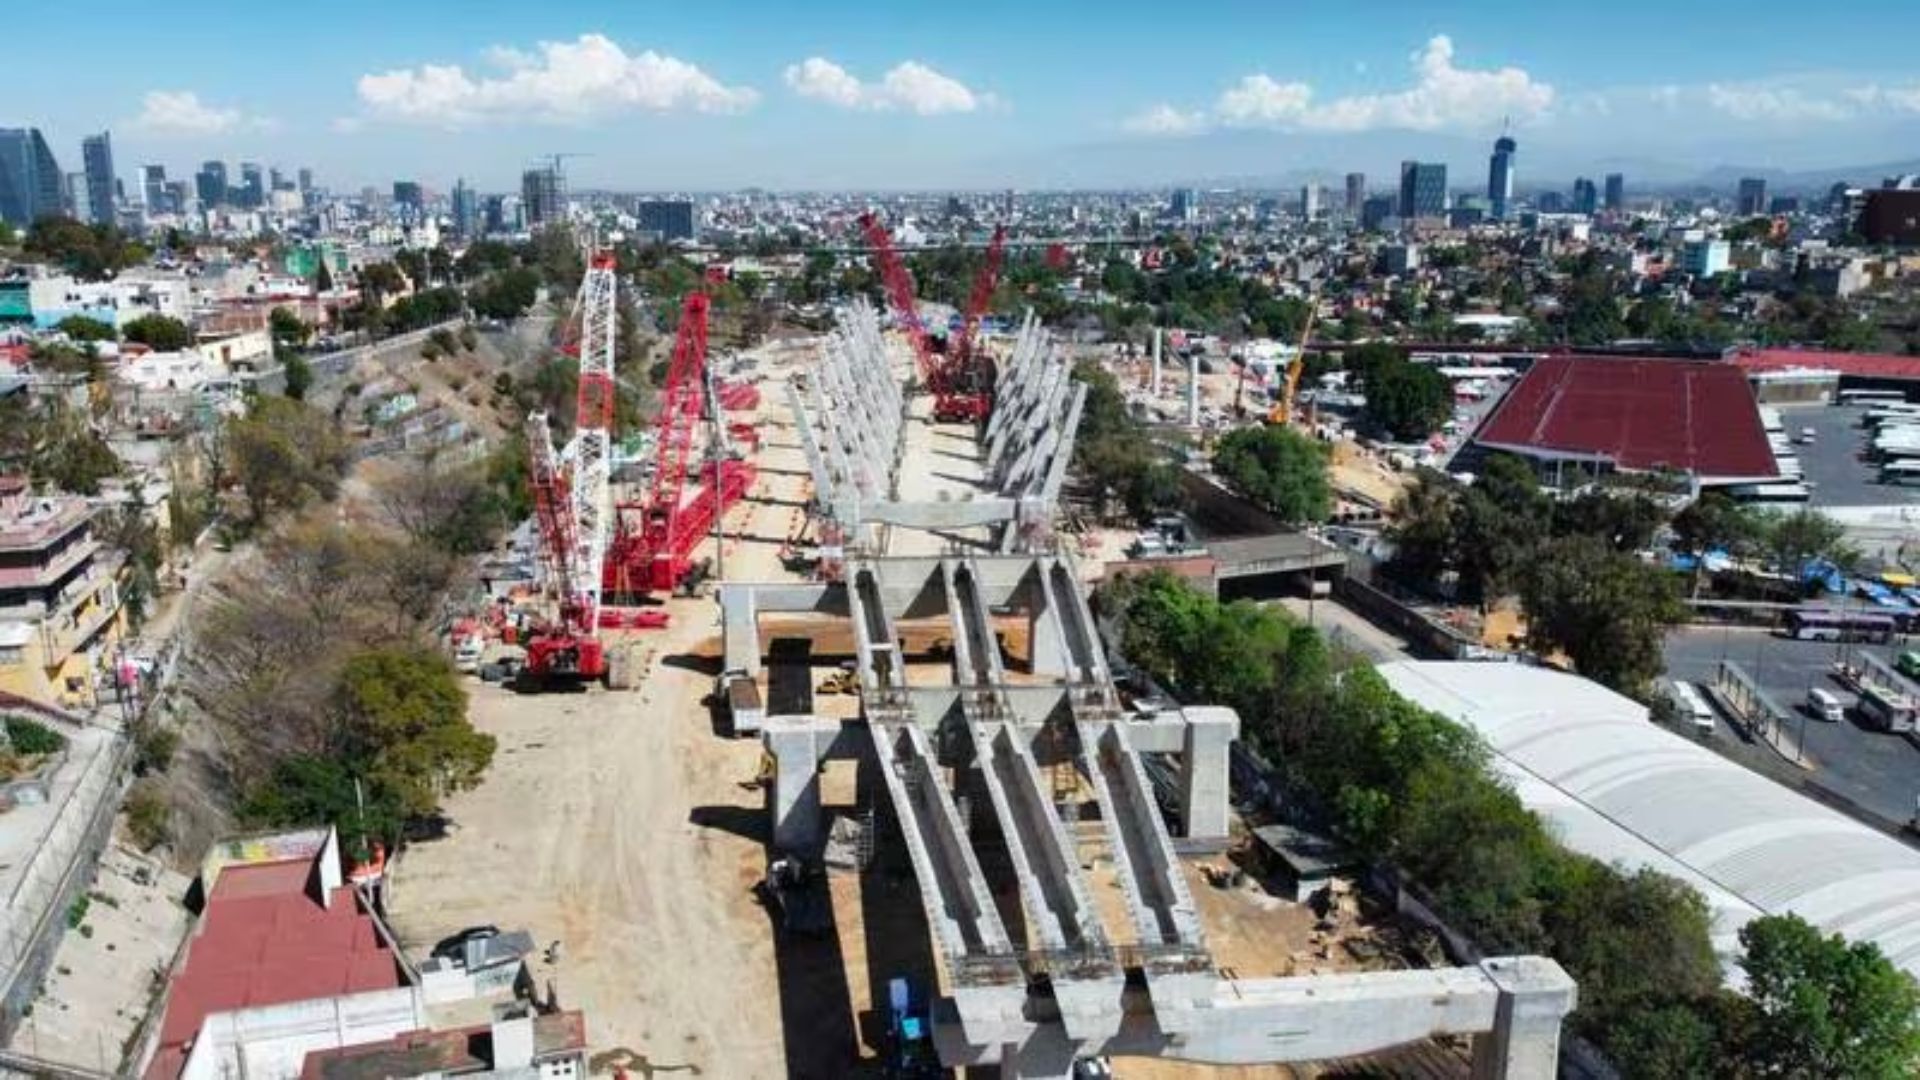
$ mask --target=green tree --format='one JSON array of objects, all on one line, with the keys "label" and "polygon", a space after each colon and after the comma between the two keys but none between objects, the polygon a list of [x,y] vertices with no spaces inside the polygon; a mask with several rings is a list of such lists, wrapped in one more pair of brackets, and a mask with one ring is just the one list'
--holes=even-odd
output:
[{"label": "green tree", "polygon": [[269,312],[269,326],[270,334],[276,345],[292,348],[304,347],[313,333],[313,327],[299,318],[297,314],[288,308],[276,306]]},{"label": "green tree", "polygon": [[126,324],[122,330],[125,341],[143,344],[159,352],[178,352],[191,348],[195,340],[193,332],[187,325],[179,320],[155,313],[142,316]]},{"label": "green tree", "polygon": [[[269,829],[333,824],[340,832],[343,843],[355,846],[360,836],[376,837],[390,844],[398,839],[405,813],[391,793],[366,782],[368,778],[356,770],[359,763],[320,754],[294,754],[275,763],[267,775],[247,790],[238,809],[241,819],[253,826]],[[354,788],[356,779],[362,781],[359,791]]]},{"label": "green tree", "polygon": [[1496,454],[1487,458],[1473,485],[1462,495],[1457,527],[1455,551],[1462,598],[1470,602],[1486,602],[1503,596],[1512,588],[1529,555],[1547,534],[1551,507],[1540,491],[1530,466],[1514,455]]},{"label": "green tree", "polygon": [[1875,1080],[1913,1077],[1920,1068],[1920,991],[1911,977],[1892,965],[1873,943],[1848,943],[1838,935],[1825,935],[1795,914],[1757,918],[1741,928],[1740,939],[1745,951],[1741,964],[1748,981],[1748,997],[1759,1015],[1748,1050],[1759,1076],[1842,1077]]},{"label": "green tree", "polygon": [[1527,618],[1529,645],[1539,651],[1564,650],[1581,674],[1629,695],[1639,695],[1663,666],[1661,647],[1666,629],[1686,616],[1671,573],[1614,549],[1601,538],[1583,535],[1558,538],[1542,546],[1521,578],[1521,598]]},{"label": "green tree", "polygon": [[339,695],[341,749],[346,760],[361,763],[378,788],[392,795],[405,813],[419,817],[436,811],[441,794],[474,787],[494,757],[495,737],[473,729],[466,717],[467,696],[451,663],[438,652],[414,647],[369,650],[349,659],[342,673]]},{"label": "green tree", "polygon": [[1553,530],[1556,535],[1584,535],[1600,538],[1619,551],[1640,551],[1650,547],[1656,532],[1666,521],[1666,513],[1658,503],[1643,493],[1600,490],[1588,492],[1555,505],[1553,509]]},{"label": "green tree", "polygon": [[72,315],[60,320],[54,328],[74,341],[85,342],[114,341],[118,339],[118,334],[114,327],[107,323],[81,315]]},{"label": "green tree", "polygon": [[1723,493],[1710,491],[1704,493],[1677,514],[1672,522],[1677,544],[1684,550],[1698,554],[1713,550],[1723,550],[1738,556],[1751,555],[1757,551],[1767,523]]},{"label": "green tree", "polygon": [[1328,472],[1328,451],[1324,445],[1286,426],[1264,426],[1234,430],[1219,440],[1213,452],[1213,469],[1230,487],[1293,526],[1323,522],[1332,511],[1332,492]]},{"label": "green tree", "polygon": [[1461,510],[1460,489],[1449,477],[1435,469],[1422,469],[1396,500],[1385,534],[1393,549],[1392,564],[1400,577],[1409,582],[1429,586],[1438,583],[1445,572],[1453,566],[1458,544],[1459,515]]},{"label": "green tree", "polygon": [[1803,509],[1789,514],[1774,514],[1763,519],[1764,547],[1778,569],[1787,574],[1797,574],[1807,561],[1818,558],[1830,560],[1844,567],[1853,565],[1859,554],[1846,544],[1844,526],[1816,510]]},{"label": "green tree", "polygon": [[1350,351],[1345,365],[1358,376],[1366,397],[1365,417],[1368,422],[1396,439],[1407,441],[1424,439],[1437,430],[1451,413],[1453,397],[1450,384],[1434,367],[1411,363],[1399,346],[1372,344]]},{"label": "green tree", "polygon": [[298,401],[304,401],[313,380],[312,370],[306,359],[296,353],[287,357],[283,364],[284,391],[286,397]]},{"label": "green tree", "polygon": [[327,417],[303,403],[288,397],[258,397],[245,415],[229,418],[224,429],[224,443],[233,474],[248,504],[250,525],[259,526],[272,511],[296,508],[315,495],[330,500],[336,492],[348,462],[347,450]]}]

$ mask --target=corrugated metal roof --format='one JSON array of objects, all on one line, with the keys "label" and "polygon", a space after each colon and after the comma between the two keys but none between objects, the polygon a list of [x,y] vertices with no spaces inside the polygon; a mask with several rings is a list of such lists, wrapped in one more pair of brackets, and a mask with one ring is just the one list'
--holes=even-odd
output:
[{"label": "corrugated metal roof", "polygon": [[1586,679],[1545,668],[1471,662],[1402,662],[1380,666],[1380,672],[1402,696],[1475,729],[1496,754],[1496,762],[1525,804],[1549,822],[1570,847],[1606,861],[1663,870],[1699,887],[1714,910],[1716,949],[1730,959],[1738,926],[1759,913],[1794,912],[1831,933],[1876,943],[1894,964],[1920,977],[1920,852],[1648,721],[1646,707]]}]

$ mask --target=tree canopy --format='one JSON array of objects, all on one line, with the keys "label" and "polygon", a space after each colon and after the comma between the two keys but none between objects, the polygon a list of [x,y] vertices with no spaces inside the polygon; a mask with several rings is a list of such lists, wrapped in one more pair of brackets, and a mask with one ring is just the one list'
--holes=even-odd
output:
[{"label": "tree canopy", "polygon": [[226,456],[248,508],[248,523],[257,527],[274,511],[298,508],[314,495],[331,500],[348,464],[347,448],[327,416],[290,397],[259,396],[244,415],[228,418],[223,431]]},{"label": "tree canopy", "polygon": [[193,331],[182,321],[152,312],[125,324],[122,331],[125,341],[143,344],[159,352],[178,352],[191,348],[196,340]]},{"label": "tree canopy", "polygon": [[1325,445],[1286,426],[1267,426],[1237,429],[1222,437],[1213,449],[1212,469],[1234,490],[1289,524],[1296,526],[1324,522],[1333,510],[1333,498],[1328,472],[1329,453]]}]

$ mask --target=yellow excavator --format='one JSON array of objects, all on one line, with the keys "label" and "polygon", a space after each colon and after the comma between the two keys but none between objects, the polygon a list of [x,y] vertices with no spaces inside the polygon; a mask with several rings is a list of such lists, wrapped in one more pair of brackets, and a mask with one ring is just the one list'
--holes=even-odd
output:
[{"label": "yellow excavator", "polygon": [[1309,309],[1304,324],[1296,354],[1287,370],[1280,400],[1271,407],[1267,419],[1268,424],[1285,426],[1292,424],[1297,388],[1305,366],[1306,351],[1317,311],[1317,298],[1309,294],[1308,301]]}]

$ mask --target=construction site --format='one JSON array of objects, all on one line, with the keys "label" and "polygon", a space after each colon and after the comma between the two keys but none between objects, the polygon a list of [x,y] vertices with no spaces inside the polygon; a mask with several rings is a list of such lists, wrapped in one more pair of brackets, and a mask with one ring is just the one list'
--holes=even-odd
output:
[{"label": "construction site", "polygon": [[681,306],[668,376],[646,438],[614,430],[616,273],[611,256],[592,257],[577,303],[579,396],[572,438],[557,446],[544,413],[528,422],[543,616],[524,638],[518,678],[473,689],[472,723],[498,739],[497,763],[484,783],[446,799],[447,836],[407,847],[388,869],[391,920],[404,946],[418,949],[475,923],[524,927],[549,948],[531,975],[587,1021],[593,1068],[748,1077],[935,1076],[969,1068],[1018,1077],[1306,1076],[1370,1066],[1403,1076],[1553,1077],[1563,1017],[1575,1006],[1575,984],[1551,959],[1507,956],[1454,967],[1338,883],[1309,906],[1250,869],[1230,777],[1240,718],[1224,708],[1136,700],[1121,691],[1088,594],[1102,538],[1065,534],[1062,508],[1085,394],[1066,352],[1031,314],[991,340],[978,329],[998,271],[1002,234],[994,233],[971,301],[949,341],[931,338],[885,226],[870,214],[860,223],[891,310],[849,297],[826,334],[758,346],[723,365],[708,353],[706,296],[695,290]]}]

